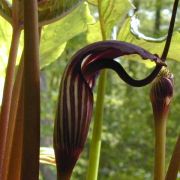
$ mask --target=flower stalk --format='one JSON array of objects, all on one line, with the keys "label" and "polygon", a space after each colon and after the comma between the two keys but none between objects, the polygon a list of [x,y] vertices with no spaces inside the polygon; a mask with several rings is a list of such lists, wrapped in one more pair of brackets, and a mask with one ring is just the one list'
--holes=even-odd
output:
[{"label": "flower stalk", "polygon": [[160,118],[157,122],[155,119],[155,158],[154,175],[154,180],[164,180],[165,168],[165,155],[166,133],[166,120],[162,119],[161,121]]},{"label": "flower stalk", "polygon": [[107,73],[105,69],[101,74],[99,80],[98,88],[97,92],[96,107],[95,111],[94,122],[92,138],[90,146],[90,152],[88,169],[87,176],[87,180],[96,180],[98,176],[98,171],[100,158],[101,144],[101,139],[102,127],[103,119],[104,101],[105,92],[106,78]]},{"label": "flower stalk", "polygon": [[170,72],[166,69],[162,69],[159,74],[154,81],[151,88],[150,97],[152,105],[154,118],[155,136],[155,150],[154,171],[154,180],[164,180],[165,176],[165,159],[166,131],[166,127],[167,119],[169,112],[169,108],[173,95],[173,75],[169,73]]}]

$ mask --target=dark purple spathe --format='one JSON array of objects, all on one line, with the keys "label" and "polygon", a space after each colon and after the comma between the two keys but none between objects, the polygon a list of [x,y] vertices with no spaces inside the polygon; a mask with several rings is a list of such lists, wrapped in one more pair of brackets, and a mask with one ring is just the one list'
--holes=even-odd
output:
[{"label": "dark purple spathe", "polygon": [[138,86],[142,86],[148,83],[153,80],[153,76],[151,75],[144,80],[135,80],[130,77],[125,71],[121,65],[113,59],[120,56],[132,54],[138,54],[144,59],[150,59],[160,65],[161,67],[162,63],[158,57],[139,47],[126,42],[114,41],[102,41],[89,45],[82,49],[77,52],[72,58],[65,70],[61,82],[59,92],[59,96],[54,132],[54,147],[57,165],[58,177],[68,177],[65,179],[69,179],[71,175],[73,169],[79,156],[82,151],[87,137],[89,126],[91,120],[93,108],[93,92],[92,92],[95,82],[100,70],[106,68],[112,69],[118,73],[119,77],[131,85]]}]

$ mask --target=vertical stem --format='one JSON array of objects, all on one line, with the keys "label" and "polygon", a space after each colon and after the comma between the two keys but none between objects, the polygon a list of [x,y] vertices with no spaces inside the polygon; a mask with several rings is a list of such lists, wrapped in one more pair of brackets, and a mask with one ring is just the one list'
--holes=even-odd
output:
[{"label": "vertical stem", "polygon": [[96,105],[94,122],[92,139],[91,141],[90,152],[89,165],[88,169],[87,180],[97,180],[99,164],[100,157],[101,143],[101,139],[102,125],[103,119],[104,101],[105,90],[106,78],[106,71],[103,71],[100,76],[99,80],[97,96]]},{"label": "vertical stem", "polygon": [[176,180],[177,178],[178,171],[180,170],[180,134],[177,140],[176,145],[174,149],[173,154],[171,158],[171,159],[168,169],[165,180]]},{"label": "vertical stem", "polygon": [[[154,180],[164,180],[165,178],[165,153],[166,135],[166,118],[161,118],[163,119],[155,119],[155,159],[154,176]],[[177,11],[179,0],[174,0],[173,10],[169,27],[167,39],[165,44],[164,49],[162,54],[161,59],[165,61],[167,57],[167,56],[170,46],[173,32],[175,21]]]},{"label": "vertical stem", "polygon": [[20,90],[18,102],[17,108],[14,119],[15,119],[15,123],[13,133],[13,138],[11,141],[10,152],[7,164],[8,166],[7,179],[5,180],[10,180],[14,179],[15,180],[19,180],[21,179],[21,175],[22,155],[22,151],[23,133],[23,128],[24,110],[24,104],[23,106],[24,100],[23,88],[22,79],[21,81]]},{"label": "vertical stem", "polygon": [[39,157],[40,135],[40,96],[39,73],[39,43],[38,20],[38,11],[37,0],[24,0],[24,71],[23,75],[24,91],[24,121],[23,134],[22,161],[22,165],[21,180],[39,180]]},{"label": "vertical stem", "polygon": [[[90,148],[90,153],[88,170],[87,175],[87,180],[97,180],[98,175],[99,163],[100,159],[101,143],[102,124],[103,120],[104,101],[105,91],[106,80],[107,72],[108,71],[104,70],[100,73],[99,83],[98,84],[97,96],[95,114],[94,121],[92,138]],[[101,9],[101,0],[98,0],[98,5],[99,17],[101,32],[103,41],[104,40],[106,40],[106,33],[104,27],[104,20],[102,16]]]},{"label": "vertical stem", "polygon": [[11,104],[11,108],[9,120],[10,123],[8,129],[8,139],[6,147],[6,161],[7,167],[6,176],[8,180],[15,179],[20,179],[21,166],[21,162],[22,156],[21,157],[22,151],[22,141],[23,115],[23,93],[22,86],[23,88],[22,82],[24,62],[24,54],[22,53],[20,64],[17,73],[16,78],[13,89],[13,95]]},{"label": "vertical stem", "polygon": [[[10,110],[9,120],[7,132],[7,137],[8,137],[5,145],[5,149],[4,160],[3,164],[4,168],[3,168],[4,170],[2,174],[3,179],[6,179],[8,175],[9,174],[13,174],[13,172],[9,170],[9,166],[10,162],[11,152],[15,151],[13,150],[20,147],[19,146],[13,147],[12,143],[14,138],[14,134],[16,123],[16,117],[19,101],[20,91],[22,80],[22,59],[21,57],[21,62],[19,66],[18,70],[14,84],[12,93],[12,97],[11,101]],[[16,161],[16,168],[18,163]],[[19,138],[18,136],[18,140],[19,142]],[[17,179],[14,177],[13,175],[14,179]],[[19,131],[18,134],[19,136]]]},{"label": "vertical stem", "polygon": [[156,119],[155,122],[155,158],[154,175],[154,180],[164,180],[165,174],[165,157],[166,135],[166,119]]},{"label": "vertical stem", "polygon": [[[19,28],[13,28],[13,31],[11,44],[8,62],[6,73],[6,75],[4,87],[2,103],[0,118],[0,129],[1,127],[0,136],[0,172],[3,172],[3,166],[5,155],[4,157],[5,152],[5,148],[7,139],[7,134],[9,122],[10,109],[12,94],[13,86],[14,82],[15,70],[15,66],[18,48],[20,35],[21,32]],[[2,173],[0,173],[0,178],[1,180]]]},{"label": "vertical stem", "polygon": [[106,40],[106,33],[104,21],[101,10],[102,6],[101,8],[102,4],[102,0],[98,0],[98,10],[99,16],[100,26],[102,38],[102,40]]}]

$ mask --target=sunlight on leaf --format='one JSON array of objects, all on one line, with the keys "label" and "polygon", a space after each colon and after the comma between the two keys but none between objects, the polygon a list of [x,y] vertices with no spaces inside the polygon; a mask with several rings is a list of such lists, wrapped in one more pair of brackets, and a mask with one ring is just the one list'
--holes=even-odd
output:
[{"label": "sunlight on leaf", "polygon": [[[12,28],[10,24],[0,16],[0,104],[1,104],[3,88],[5,75],[6,68],[8,60],[10,46],[11,44]],[[18,64],[19,62],[19,61],[21,54],[22,49],[22,45],[20,45],[18,52],[17,58],[18,58],[17,62],[15,63]],[[22,43],[22,39],[21,37],[21,41]]]},{"label": "sunlight on leaf", "polygon": [[88,43],[91,43],[102,40],[102,36],[100,30],[100,25],[98,20],[95,24],[88,25],[87,38]]},{"label": "sunlight on leaf", "polygon": [[11,25],[0,16],[0,62],[1,66],[0,67],[0,71],[4,71],[8,60],[9,48],[10,48],[11,38],[12,30]]},{"label": "sunlight on leaf", "polygon": [[106,1],[102,1],[101,8],[100,6],[102,14],[104,23],[104,27],[106,30],[106,34],[109,39],[112,35],[112,30],[115,25],[117,25],[118,26],[124,19],[127,15],[130,9],[132,9],[134,7],[131,3],[130,1],[126,0],[110,0]]},{"label": "sunlight on leaf", "polygon": [[77,6],[83,2],[83,0],[66,0],[68,1],[62,0],[49,0],[47,1],[43,1],[39,2],[39,22],[44,25],[50,22],[53,22],[62,18],[64,15],[69,14],[71,13],[73,9],[77,7]]},{"label": "sunlight on leaf", "polygon": [[53,165],[56,166],[54,152],[53,148],[45,147],[41,147],[40,150],[40,163],[45,164]]},{"label": "sunlight on leaf", "polygon": [[[102,2],[101,6],[96,0],[89,0],[91,1],[87,1],[91,4],[95,4],[102,7],[98,7],[101,9],[101,16],[103,23],[104,28],[106,31],[106,33],[107,39],[111,39],[112,33],[114,26],[120,26],[120,25],[124,20],[128,13],[128,11],[134,7],[128,0],[122,1],[124,0],[112,0],[102,1]],[[100,27],[99,20],[97,22],[88,26],[87,39],[88,42],[90,43],[95,42],[99,40],[102,40],[101,29]],[[116,38],[115,36],[114,38]]]},{"label": "sunlight on leaf", "polygon": [[[154,41],[147,41],[147,37],[145,41],[145,39],[140,38],[131,32],[131,20],[129,17],[124,24],[121,30],[118,35],[118,40],[129,42],[137,45],[144,48],[152,53],[158,54],[160,57],[163,50],[165,41],[157,41],[159,40],[152,42]],[[176,31],[173,35],[170,49],[168,55],[168,59],[178,60],[179,62],[180,52],[179,44],[180,40],[180,32]]]},{"label": "sunlight on leaf", "polygon": [[99,4],[98,3],[97,0],[88,0],[88,3],[95,5]]},{"label": "sunlight on leaf", "polygon": [[75,36],[87,30],[87,25],[94,22],[94,20],[90,14],[89,8],[87,3],[83,3],[78,7],[71,13],[66,16],[59,21],[57,21],[57,22],[44,27],[42,34],[40,49],[40,60],[41,68],[51,63],[57,59],[62,53],[63,52],[66,45],[66,42]]},{"label": "sunlight on leaf", "polygon": [[45,43],[41,45],[41,51],[40,56],[41,68],[45,68],[43,67],[47,66],[54,61],[57,60],[57,59],[63,52],[66,46],[66,42],[61,45],[54,44],[53,41],[48,42],[50,43],[45,44]]}]

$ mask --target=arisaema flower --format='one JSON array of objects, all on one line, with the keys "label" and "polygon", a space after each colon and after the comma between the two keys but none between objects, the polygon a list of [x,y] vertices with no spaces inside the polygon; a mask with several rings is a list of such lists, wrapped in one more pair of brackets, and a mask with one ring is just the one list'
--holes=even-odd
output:
[{"label": "arisaema flower", "polygon": [[164,180],[165,178],[165,157],[166,133],[166,129],[167,119],[169,112],[169,108],[173,95],[173,88],[174,84],[173,80],[173,76],[167,69],[163,68],[155,79],[153,83],[152,84],[151,92],[150,93],[150,97],[152,105],[154,117],[154,121],[155,141],[155,150],[154,171],[154,180]]},{"label": "arisaema flower", "polygon": [[156,62],[157,66],[162,66],[163,62],[156,56],[139,47],[125,42],[115,41],[103,41],[101,42],[97,42],[86,47],[78,51],[72,58],[65,70],[61,81],[59,93],[59,98],[55,123],[54,134],[54,148],[55,152],[58,175],[58,179],[65,180],[70,179],[71,174],[74,167],[79,156],[82,151],[87,137],[89,126],[91,119],[93,107],[93,89],[95,82],[100,70],[106,68],[113,69],[119,76],[123,80],[129,84],[135,86],[142,86],[149,83],[154,79],[155,75],[152,73],[146,78],[143,80],[135,80],[130,77],[119,63],[116,61],[114,59],[120,56],[134,54],[138,54],[144,59],[149,59]]},{"label": "arisaema flower", "polygon": [[173,88],[174,84],[173,79],[173,74],[170,73],[167,69],[163,68],[155,79],[152,85],[150,96],[152,104],[154,115],[155,122],[156,121],[165,120],[167,117],[169,111],[169,107],[173,94]]}]

